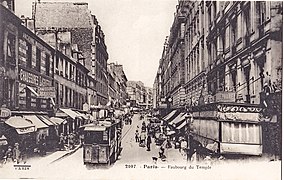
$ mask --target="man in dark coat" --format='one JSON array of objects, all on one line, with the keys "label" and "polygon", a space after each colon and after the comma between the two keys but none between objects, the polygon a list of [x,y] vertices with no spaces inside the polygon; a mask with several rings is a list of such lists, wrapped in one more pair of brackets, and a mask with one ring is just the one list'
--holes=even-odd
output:
[{"label": "man in dark coat", "polygon": [[146,144],[147,142],[147,151],[150,151],[151,139],[150,135],[148,135],[147,140]]}]

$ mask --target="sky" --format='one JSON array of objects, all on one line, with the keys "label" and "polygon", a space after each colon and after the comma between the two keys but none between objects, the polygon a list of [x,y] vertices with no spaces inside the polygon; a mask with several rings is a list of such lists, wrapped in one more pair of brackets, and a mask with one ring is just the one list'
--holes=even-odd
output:
[{"label": "sky", "polygon": [[[170,28],[174,19],[174,14],[178,0],[60,0],[60,2],[87,2],[90,10],[96,17],[104,32],[109,58],[108,62],[114,62],[123,65],[124,71],[128,79],[128,80],[141,81],[148,87],[153,87],[154,79],[156,75],[166,36],[168,36],[170,32]],[[27,17],[31,17],[32,2],[36,0],[15,0],[16,12],[17,16],[24,15]],[[41,0],[41,2],[54,2],[57,0]]]}]

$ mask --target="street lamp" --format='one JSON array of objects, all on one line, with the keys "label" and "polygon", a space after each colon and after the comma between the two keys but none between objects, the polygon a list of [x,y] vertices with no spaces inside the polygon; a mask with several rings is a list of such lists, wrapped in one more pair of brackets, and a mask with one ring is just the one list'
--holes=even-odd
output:
[{"label": "street lamp", "polygon": [[194,150],[192,148],[192,137],[190,133],[191,125],[191,124],[193,121],[192,113],[191,113],[189,109],[186,109],[187,112],[186,113],[185,117],[186,121],[187,129],[186,133],[188,137],[187,138],[187,161],[189,162],[191,158],[189,154],[190,150]]}]

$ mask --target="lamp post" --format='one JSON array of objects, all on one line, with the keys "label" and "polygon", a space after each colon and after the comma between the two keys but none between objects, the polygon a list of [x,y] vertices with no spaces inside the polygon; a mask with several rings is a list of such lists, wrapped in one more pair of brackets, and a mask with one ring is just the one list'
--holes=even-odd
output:
[{"label": "lamp post", "polygon": [[192,137],[190,133],[192,118],[192,114],[191,112],[187,107],[186,112],[186,118],[185,116],[186,120],[187,130],[186,132],[187,136],[187,161],[189,162],[191,158],[189,154],[192,149]]}]

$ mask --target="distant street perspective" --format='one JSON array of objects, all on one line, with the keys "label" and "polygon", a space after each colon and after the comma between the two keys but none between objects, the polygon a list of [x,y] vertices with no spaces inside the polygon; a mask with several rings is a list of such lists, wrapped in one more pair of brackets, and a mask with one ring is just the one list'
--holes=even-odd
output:
[{"label": "distant street perspective", "polygon": [[282,77],[283,55],[283,1],[228,1],[152,0],[120,1],[100,0],[81,2],[77,0],[73,2],[46,0],[0,0],[0,178],[71,179],[229,179],[281,179],[282,153]]}]

